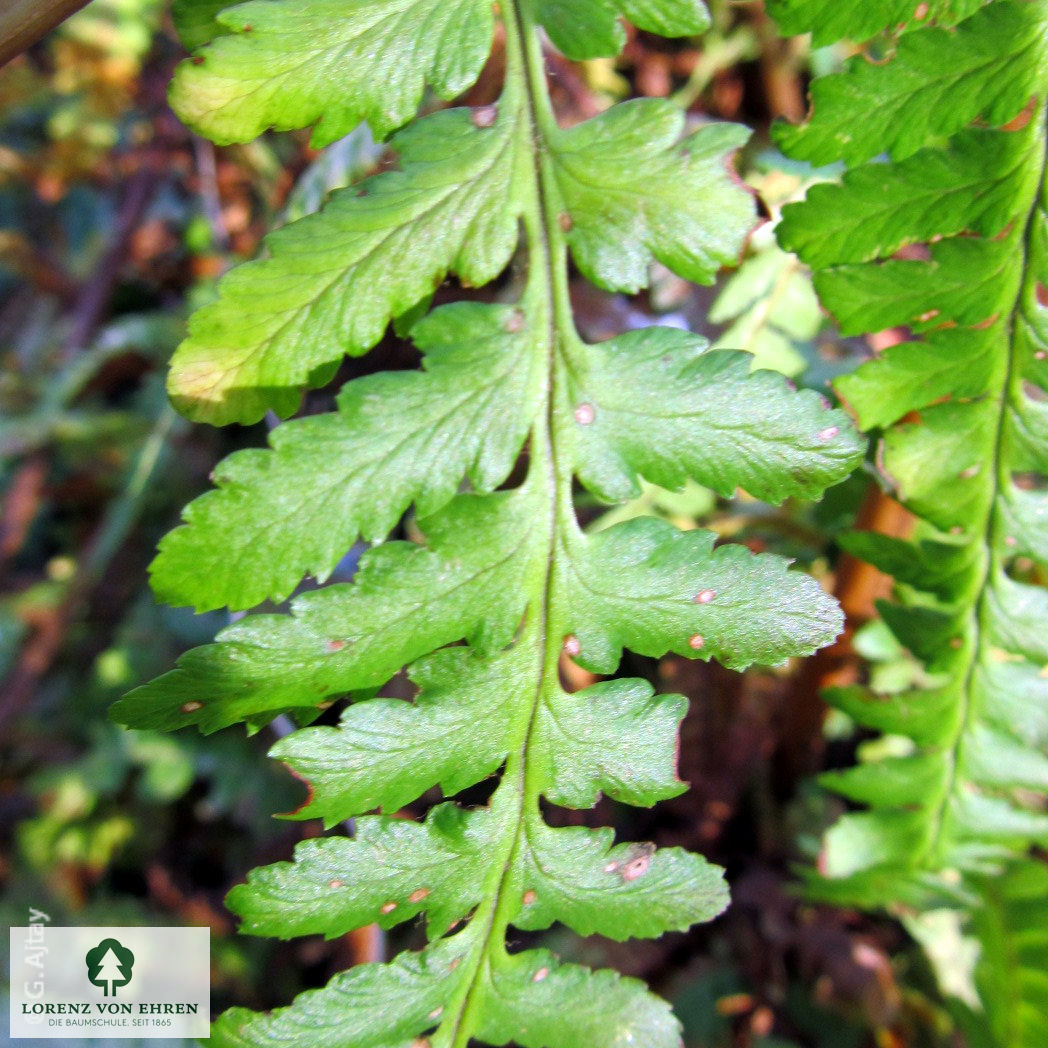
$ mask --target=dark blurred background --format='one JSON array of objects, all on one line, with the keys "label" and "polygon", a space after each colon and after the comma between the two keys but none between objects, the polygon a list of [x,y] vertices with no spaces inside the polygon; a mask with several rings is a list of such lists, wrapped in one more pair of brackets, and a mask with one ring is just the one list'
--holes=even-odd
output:
[{"label": "dark blurred background", "polygon": [[[349,964],[383,957],[419,941],[419,929],[282,943],[238,937],[222,897],[252,866],[290,857],[295,842],[321,827],[271,818],[296,806],[301,788],[265,755],[282,723],[249,738],[236,729],[208,737],[128,732],[108,722],[107,706],[129,688],[169,668],[182,650],[210,639],[230,617],[159,606],[149,593],[147,569],[156,543],[224,454],[265,441],[266,429],[190,427],[168,408],[163,387],[165,367],[191,309],[208,299],[221,272],[258,252],[264,231],[320,207],[327,194],[390,160],[363,127],[320,153],[307,148],[308,133],[268,135],[250,145],[218,149],[181,127],[164,102],[172,68],[185,54],[163,0],[96,0],[0,71],[0,913],[8,925],[25,925],[31,905],[59,924],[193,924],[213,930],[213,1005],[276,1006]],[[654,514],[793,557],[835,591],[849,613],[849,631],[838,645],[807,663],[741,675],[680,659],[634,660],[625,670],[690,697],[680,769],[692,790],[648,813],[613,805],[560,817],[614,825],[622,836],[697,849],[729,869],[734,905],[715,923],[654,942],[618,944],[551,931],[542,938],[563,956],[639,974],[675,1002],[690,1048],[914,1048],[955,1044],[932,972],[911,936],[927,942],[942,978],[962,988],[965,975],[949,920],[901,924],[804,903],[791,870],[818,862],[819,837],[841,806],[812,782],[819,769],[852,763],[857,748],[891,744],[857,737],[851,724],[820,706],[819,687],[873,672],[882,690],[903,688],[918,669],[870,617],[886,580],[837,554],[831,535],[856,521],[901,533],[906,517],[859,472],[815,505],[723,500],[696,486],[677,494],[651,487],[634,503],[609,509],[580,497],[580,515],[593,528],[636,514]],[[775,247],[772,227],[779,207],[815,179],[834,176],[789,164],[768,143],[771,120],[803,116],[808,77],[839,64],[845,53],[780,40],[759,4],[715,1],[713,30],[699,43],[633,34],[621,59],[575,64],[549,56],[560,120],[573,124],[630,95],[670,97],[697,120],[738,119],[756,130],[738,164],[770,220],[754,234],[741,267],[707,290],[657,271],[650,291],[630,299],[574,284],[580,329],[593,341],[649,322],[687,326],[818,389],[881,346],[840,339],[818,307],[805,268]],[[416,350],[392,335],[362,360],[348,361],[335,383],[304,398],[302,412],[328,411],[343,380],[372,371],[415,366]],[[499,90],[499,46],[466,103],[489,102]],[[499,296],[500,285],[473,292],[449,282],[437,299]]]}]

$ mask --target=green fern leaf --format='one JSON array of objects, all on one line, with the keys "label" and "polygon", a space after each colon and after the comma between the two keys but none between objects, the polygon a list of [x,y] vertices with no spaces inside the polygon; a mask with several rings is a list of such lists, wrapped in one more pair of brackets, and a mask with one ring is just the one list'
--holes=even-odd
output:
[{"label": "green fern leaf", "polygon": [[620,1045],[643,1044],[652,1048],[680,1048],[680,1026],[665,1003],[643,989],[641,982],[606,971],[593,972],[579,965],[561,963],[548,951],[535,950],[505,958],[485,976],[488,1006],[478,1036],[489,1044],[502,1045],[510,1041],[525,1048],[616,1048]]},{"label": "green fern leaf", "polygon": [[894,576],[897,581],[923,589],[947,601],[972,565],[972,552],[971,547],[955,537],[930,538],[914,543],[873,532],[846,532],[837,538],[842,548],[853,555],[870,563],[886,574]]},{"label": "green fern leaf", "polygon": [[839,186],[821,184],[811,188],[805,203],[786,206],[778,229],[781,244],[815,268],[886,258],[903,246],[967,232],[990,238],[1002,232],[1014,217],[1016,194],[1029,195],[1037,186],[1039,175],[1036,141],[1029,136],[981,129],[963,132],[953,139],[949,151],[929,147],[894,165],[873,163],[850,171]]},{"label": "green fern leaf", "polygon": [[[481,659],[463,648],[435,653],[411,667],[411,676],[421,689],[413,703],[381,698],[348,706],[338,727],[309,727],[279,742],[270,753],[287,762],[310,787],[309,801],[293,816],[300,818],[323,818],[328,827],[357,814],[378,808],[395,811],[437,784],[448,797],[492,774],[507,756],[512,742],[508,711],[524,703],[531,680],[525,649],[514,649],[497,658]],[[675,772],[674,737],[687,705],[681,695],[656,695],[645,681],[607,681],[570,696],[557,688],[545,690],[537,717],[532,759],[542,770],[546,794],[552,802],[577,809],[595,806],[601,792],[625,803],[646,806],[677,795],[685,789]],[[619,740],[622,751],[610,760],[606,747],[610,735]]]},{"label": "green fern leaf", "polygon": [[329,827],[355,815],[379,808],[392,812],[415,800],[436,784],[449,797],[493,774],[508,755],[511,744],[511,724],[506,712],[525,701],[531,681],[526,650],[514,648],[502,655],[485,659],[463,647],[433,653],[410,667],[411,678],[421,689],[413,702],[380,698],[348,706],[338,727],[310,727],[281,740],[270,754],[285,761],[311,787],[307,803],[293,815],[302,818],[322,818]]},{"label": "green fern leaf", "polygon": [[582,936],[597,934],[620,941],[635,937],[654,938],[670,930],[684,931],[695,923],[711,920],[722,912],[729,901],[721,870],[681,848],[657,849],[650,845],[622,844],[612,847],[614,835],[611,829],[591,830],[580,827],[552,829],[533,814],[526,824],[527,843],[512,874],[511,886],[521,895],[521,911],[512,922],[523,929],[545,929],[558,920]]},{"label": "green fern leaf", "polygon": [[[545,794],[551,802],[571,808],[593,808],[602,793],[624,803],[645,807],[680,794],[688,787],[676,775],[676,732],[688,706],[684,696],[657,694],[647,682],[636,680],[606,681],[570,695],[557,687],[546,690],[536,719],[535,762],[542,770]],[[618,739],[619,752],[611,756],[606,748],[608,738]]]},{"label": "green fern leaf", "polygon": [[994,335],[969,330],[962,332],[947,330],[930,333],[925,341],[906,346],[892,346],[868,367],[841,378],[836,386],[862,425],[871,428],[888,427],[900,418],[900,412],[914,411],[929,404],[929,393],[938,400],[952,397],[977,398],[992,378]]},{"label": "green fern leaf", "polygon": [[[325,708],[337,696],[385,683],[404,665],[439,647],[465,638],[489,653],[510,642],[527,601],[527,575],[542,536],[536,521],[534,489],[488,496],[461,496],[426,524],[432,545],[426,548],[399,541],[378,547],[364,557],[356,581],[300,596],[292,605],[293,616],[259,615],[246,618],[223,631],[215,644],[189,651],[179,662],[179,668],[132,692],[113,707],[117,715],[138,727],[169,728],[195,722],[208,732],[265,713],[270,717],[294,707]],[[463,549],[459,540],[465,532],[476,536],[473,545]]]},{"label": "green fern leaf", "polygon": [[[426,912],[429,937],[439,937],[465,917],[484,897],[489,872],[482,859],[505,831],[497,811],[464,811],[451,803],[434,807],[424,825],[381,816],[364,817],[353,840],[335,838],[305,842],[296,849],[295,861],[254,870],[246,884],[233,889],[226,901],[242,919],[244,932],[283,937],[322,933],[332,938],[374,922],[390,927]],[[526,818],[524,839],[508,872],[506,892],[519,900],[511,922],[525,929],[547,928],[557,920],[583,935],[598,933],[621,941],[634,936],[655,937],[669,930],[681,930],[720,914],[728,900],[719,869],[682,850],[624,844],[611,848],[613,832],[579,828],[551,829],[534,812]]]},{"label": "green fern leaf", "polygon": [[864,0],[860,2],[841,2],[837,0],[768,0],[768,10],[786,36],[811,32],[814,46],[821,47],[843,39],[862,41],[884,30],[894,31],[920,29],[934,21],[941,25],[952,25],[978,10],[986,0],[931,0],[925,3],[914,4],[907,0]]},{"label": "green fern leaf", "polygon": [[171,17],[180,39],[187,50],[195,50],[227,31],[218,20],[218,16],[222,10],[230,6],[229,0],[172,0],[171,9]]},{"label": "green fern leaf", "polygon": [[647,285],[650,264],[657,260],[688,280],[710,284],[719,267],[737,261],[744,235],[753,223],[753,203],[738,187],[725,163],[725,155],[744,144],[749,134],[735,125],[710,125],[681,140],[685,124],[683,113],[667,101],[644,99],[627,102],[569,130],[552,134],[554,202],[576,263],[588,278],[605,289],[634,292]]},{"label": "green fern leaf", "polygon": [[294,863],[282,863],[253,870],[246,884],[235,887],[226,899],[229,906],[242,920],[242,930],[254,934],[287,937],[322,933],[330,939],[375,922],[388,928],[425,912],[430,938],[441,936],[483,900],[487,870],[481,858],[506,829],[498,824],[497,814],[486,810],[466,811],[450,803],[433,808],[424,824],[383,816],[371,816],[358,820],[354,839],[332,838],[302,842],[297,848]]},{"label": "green fern leaf", "polygon": [[703,0],[536,0],[536,18],[546,29],[556,47],[568,57],[579,60],[616,55],[625,44],[626,34],[618,19],[620,14],[639,28],[668,37],[690,36],[703,32],[710,26],[709,13]]},{"label": "green fern leaf", "polygon": [[[581,664],[597,672],[614,672],[623,648],[658,657],[669,651],[690,657],[715,658],[730,668],[741,669],[754,663],[778,664],[793,655],[808,654],[831,641],[840,631],[842,620],[836,604],[809,576],[788,572],[781,557],[755,556],[739,545],[714,547],[715,535],[704,531],[681,532],[661,520],[642,516],[568,545],[564,577],[555,593],[577,645],[575,656]],[[769,590],[777,594],[775,605],[769,605],[765,597]]]},{"label": "green fern leaf", "polygon": [[[189,337],[174,355],[168,387],[177,406],[190,417],[215,424],[255,422],[270,408],[285,417],[297,408],[301,386],[326,379],[343,354],[360,354],[379,341],[390,319],[416,306],[450,270],[477,286],[499,274],[516,246],[520,201],[516,191],[515,118],[512,109],[491,127],[477,127],[466,110],[453,110],[435,115],[404,130],[393,142],[401,167],[335,193],[321,214],[305,217],[267,238],[271,257],[241,266],[222,279],[219,299],[193,316]],[[361,283],[373,289],[367,296],[350,294]]]},{"label": "green fern leaf", "polygon": [[[978,341],[969,329],[1005,310],[1015,294],[1013,263],[1022,230],[1014,228],[990,241],[959,237],[934,242],[928,247],[929,263],[898,259],[876,265],[840,265],[816,274],[815,285],[823,304],[832,312],[843,334],[853,335],[905,325],[919,332],[929,331],[927,359],[914,369],[927,374],[937,360],[952,361],[964,353],[974,364],[985,355],[968,349]],[[939,318],[948,318],[965,329],[961,334],[934,330],[945,322]],[[906,366],[902,351],[888,351],[881,357],[900,355],[900,366]],[[864,382],[864,374],[847,376],[847,381]]]},{"label": "green fern leaf", "polygon": [[[492,497],[461,496],[425,524],[432,543],[426,548],[391,542],[364,557],[358,581],[298,597],[291,616],[252,616],[224,630],[214,645],[192,650],[180,659],[178,669],[133,692],[113,708],[131,727],[170,728],[193,722],[210,731],[249,717],[327,705],[342,694],[383,684],[402,666],[444,644],[465,639],[489,652],[508,642],[524,609],[527,573],[538,543],[533,489]],[[740,546],[713,547],[712,532],[682,533],[658,520],[641,518],[586,538],[576,532],[567,551],[564,578],[556,585],[555,598],[565,610],[562,635],[574,637],[580,663],[599,672],[614,672],[623,647],[653,656],[671,651],[691,657],[714,658],[735,669],[757,662],[775,664],[829,643],[841,628],[838,607],[809,576],[789,573],[780,557],[754,556]],[[461,552],[458,538],[467,528],[478,537],[471,549]],[[773,607],[763,598],[771,587],[780,595]]]},{"label": "green fern leaf", "polygon": [[[468,939],[463,934],[436,944],[420,955],[404,954],[390,965],[366,965],[337,979],[325,989],[302,994],[293,1006],[264,1016],[237,1010],[226,1013],[212,1029],[211,1040],[221,1048],[246,1048],[251,1045],[317,1046],[331,1048],[405,1048],[417,1036],[434,1027],[472,972],[460,964]],[[654,1048],[677,1048],[681,1031],[667,1004],[645,991],[641,983],[606,972],[594,973],[578,965],[560,963],[547,951],[534,950],[504,958],[497,967],[485,968],[469,988],[486,1004],[478,1037],[491,1045],[514,1042],[528,1048],[612,1048],[621,1043],[645,1043]],[[436,1036],[430,1041],[435,1047],[452,1042]]]},{"label": "green fern leaf", "polygon": [[491,6],[486,0],[300,0],[289,2],[255,0],[221,11],[216,20],[228,32],[179,68],[170,91],[170,104],[185,123],[221,144],[249,141],[268,129],[286,130],[314,126],[312,144],[317,148],[343,137],[364,119],[381,138],[413,118],[428,83],[439,97],[450,100],[473,84],[489,52],[493,29]]},{"label": "green fern leaf", "polygon": [[566,435],[574,447],[575,468],[583,484],[608,501],[636,497],[640,491],[638,475],[664,487],[678,490],[688,476],[726,497],[740,487],[753,496],[773,503],[822,491],[842,469],[858,464],[864,450],[841,412],[828,411],[815,392],[791,393],[782,377],[766,370],[750,374],[750,357],[742,353],[710,352],[704,339],[666,328],[651,328],[573,351],[566,388],[578,424]]},{"label": "green fern leaf", "polygon": [[[384,538],[412,502],[427,516],[451,499],[465,475],[478,491],[492,491],[505,480],[518,456],[537,408],[543,377],[530,350],[533,339],[517,309],[463,303],[441,308],[413,327],[411,336],[425,355],[426,371],[375,375],[348,383],[339,397],[339,412],[293,421],[272,431],[272,451],[243,451],[228,458],[214,474],[220,488],[191,504],[185,512],[186,525],[166,536],[152,570],[153,588],[167,602],[194,605],[199,612],[217,607],[250,608],[269,598],[283,600],[307,573],[323,582],[359,536],[371,542]],[[222,532],[229,537],[221,548],[213,538]]]},{"label": "green fern leaf", "polygon": [[[1003,126],[1020,112],[1040,84],[1038,59],[1045,30],[1035,5],[999,2],[988,5],[953,29],[933,29],[904,36],[887,66],[872,64],[864,55],[850,59],[842,73],[821,78],[812,87],[813,119],[799,126],[779,125],[776,141],[791,156],[819,165],[839,161],[854,165],[887,151],[896,161],[915,153],[930,139],[957,133],[979,116],[992,126]],[[853,130],[859,110],[864,112],[860,134]],[[951,61],[943,65],[942,56],[949,49]]]},{"label": "green fern leaf", "polygon": [[208,1043],[223,1048],[248,1048],[269,1045],[302,1048],[403,1048],[434,1024],[462,980],[465,969],[460,968],[471,944],[462,932],[453,938],[440,940],[420,954],[403,952],[392,963],[363,965],[335,977],[325,988],[300,994],[293,1006],[262,1015],[238,1008],[225,1012],[213,1025]]}]

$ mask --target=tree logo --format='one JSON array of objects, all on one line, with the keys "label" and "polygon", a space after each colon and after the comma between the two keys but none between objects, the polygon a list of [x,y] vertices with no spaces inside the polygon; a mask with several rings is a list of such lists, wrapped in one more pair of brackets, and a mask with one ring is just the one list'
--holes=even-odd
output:
[{"label": "tree logo", "polygon": [[114,938],[106,938],[95,947],[87,952],[85,959],[90,983],[104,989],[104,996],[115,996],[117,988],[127,985],[131,981],[134,962],[134,953]]}]

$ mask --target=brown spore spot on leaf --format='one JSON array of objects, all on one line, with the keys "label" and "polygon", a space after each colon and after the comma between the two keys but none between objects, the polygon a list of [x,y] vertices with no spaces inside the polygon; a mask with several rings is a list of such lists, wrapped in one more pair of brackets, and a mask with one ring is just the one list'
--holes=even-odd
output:
[{"label": "brown spore spot on leaf", "polygon": [[697,651],[702,649],[705,645],[705,638],[700,634],[694,634],[689,638],[688,643],[690,648]]},{"label": "brown spore spot on leaf", "polygon": [[648,871],[651,861],[651,851],[644,851],[633,858],[622,867],[621,872],[621,877],[624,882],[630,882],[637,879],[642,876]]},{"label": "brown spore spot on leaf", "polygon": [[515,309],[509,316],[505,322],[504,329],[509,333],[518,333],[524,329],[526,322],[526,318],[523,310]]},{"label": "brown spore spot on leaf", "polygon": [[478,128],[489,128],[495,124],[498,116],[498,110],[496,105],[485,105],[473,109],[471,116],[472,123]]},{"label": "brown spore spot on leaf", "polygon": [[829,426],[818,432],[818,436],[819,440],[824,442],[832,439],[839,434],[839,427],[835,426]]},{"label": "brown spore spot on leaf", "polygon": [[532,978],[532,981],[537,983],[547,978],[550,973],[549,967],[540,967],[535,973]]},{"label": "brown spore spot on leaf", "polygon": [[327,642],[326,647],[328,651],[333,653],[340,651],[346,647],[346,641],[339,639],[332,639]]},{"label": "brown spore spot on leaf", "polygon": [[525,906],[533,904],[537,900],[537,895],[535,891],[529,889],[523,894],[522,901]]},{"label": "brown spore spot on leaf", "polygon": [[563,651],[570,657],[575,657],[581,653],[581,644],[578,638],[573,634],[568,634],[563,641]]},{"label": "brown spore spot on leaf", "polygon": [[1022,383],[1022,391],[1024,396],[1033,402],[1042,403],[1048,403],[1048,393],[1040,386],[1025,379]]},{"label": "brown spore spot on leaf", "polygon": [[923,1],[915,7],[913,18],[917,21],[922,21],[928,16],[930,8],[928,3]]},{"label": "brown spore spot on leaf", "polygon": [[439,1018],[443,1012],[443,1006],[439,1006],[428,1013],[428,1019],[435,1020]]},{"label": "brown spore spot on leaf", "polygon": [[343,881],[336,879],[334,879],[329,882],[329,888],[333,890],[339,889],[343,887]]},{"label": "brown spore spot on leaf", "polygon": [[393,912],[397,907],[397,903],[394,901],[388,901],[380,906],[380,913],[385,915]]},{"label": "brown spore spot on leaf", "polygon": [[1048,307],[1048,286],[1041,282],[1039,280],[1036,285],[1035,293],[1038,304],[1042,307]]},{"label": "brown spore spot on leaf", "polygon": [[195,55],[189,60],[193,65],[198,66],[204,64],[205,60],[204,56],[199,55]]},{"label": "brown spore spot on leaf", "polygon": [[181,712],[184,714],[190,714],[198,711],[203,708],[203,703],[199,701],[189,701],[181,706]]},{"label": "brown spore spot on leaf", "polygon": [[569,232],[573,227],[573,218],[568,212],[564,211],[558,215],[558,224],[562,231]]},{"label": "brown spore spot on leaf", "polygon": [[588,426],[595,420],[595,410],[592,404],[586,403],[582,403],[577,406],[574,411],[574,418],[577,423],[582,426]]},{"label": "brown spore spot on leaf", "polygon": [[693,599],[694,603],[702,605],[710,603],[716,596],[716,592],[711,589],[703,589],[697,593]]},{"label": "brown spore spot on leaf", "polygon": [[414,890],[409,897],[409,901],[413,903],[419,902],[428,897],[430,890],[424,887]]},{"label": "brown spore spot on leaf", "polygon": [[926,244],[905,244],[890,256],[891,258],[899,260],[918,261],[931,261],[931,255]]},{"label": "brown spore spot on leaf", "polygon": [[973,325],[973,330],[986,330],[994,325],[1000,319],[1000,313],[996,312],[983,320]]},{"label": "brown spore spot on leaf", "polygon": [[1002,125],[1001,130],[1008,132],[1012,132],[1019,131],[1025,128],[1029,123],[1038,106],[1038,100],[1036,95],[1032,95],[1028,100],[1024,107],[1013,119]]}]

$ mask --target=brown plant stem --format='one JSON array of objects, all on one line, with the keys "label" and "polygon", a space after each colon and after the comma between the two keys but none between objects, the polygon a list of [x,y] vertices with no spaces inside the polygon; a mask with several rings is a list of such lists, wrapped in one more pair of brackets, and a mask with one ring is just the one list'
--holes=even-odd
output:
[{"label": "brown plant stem", "polygon": [[86,5],[87,0],[0,0],[0,67],[28,48],[67,18]]}]

